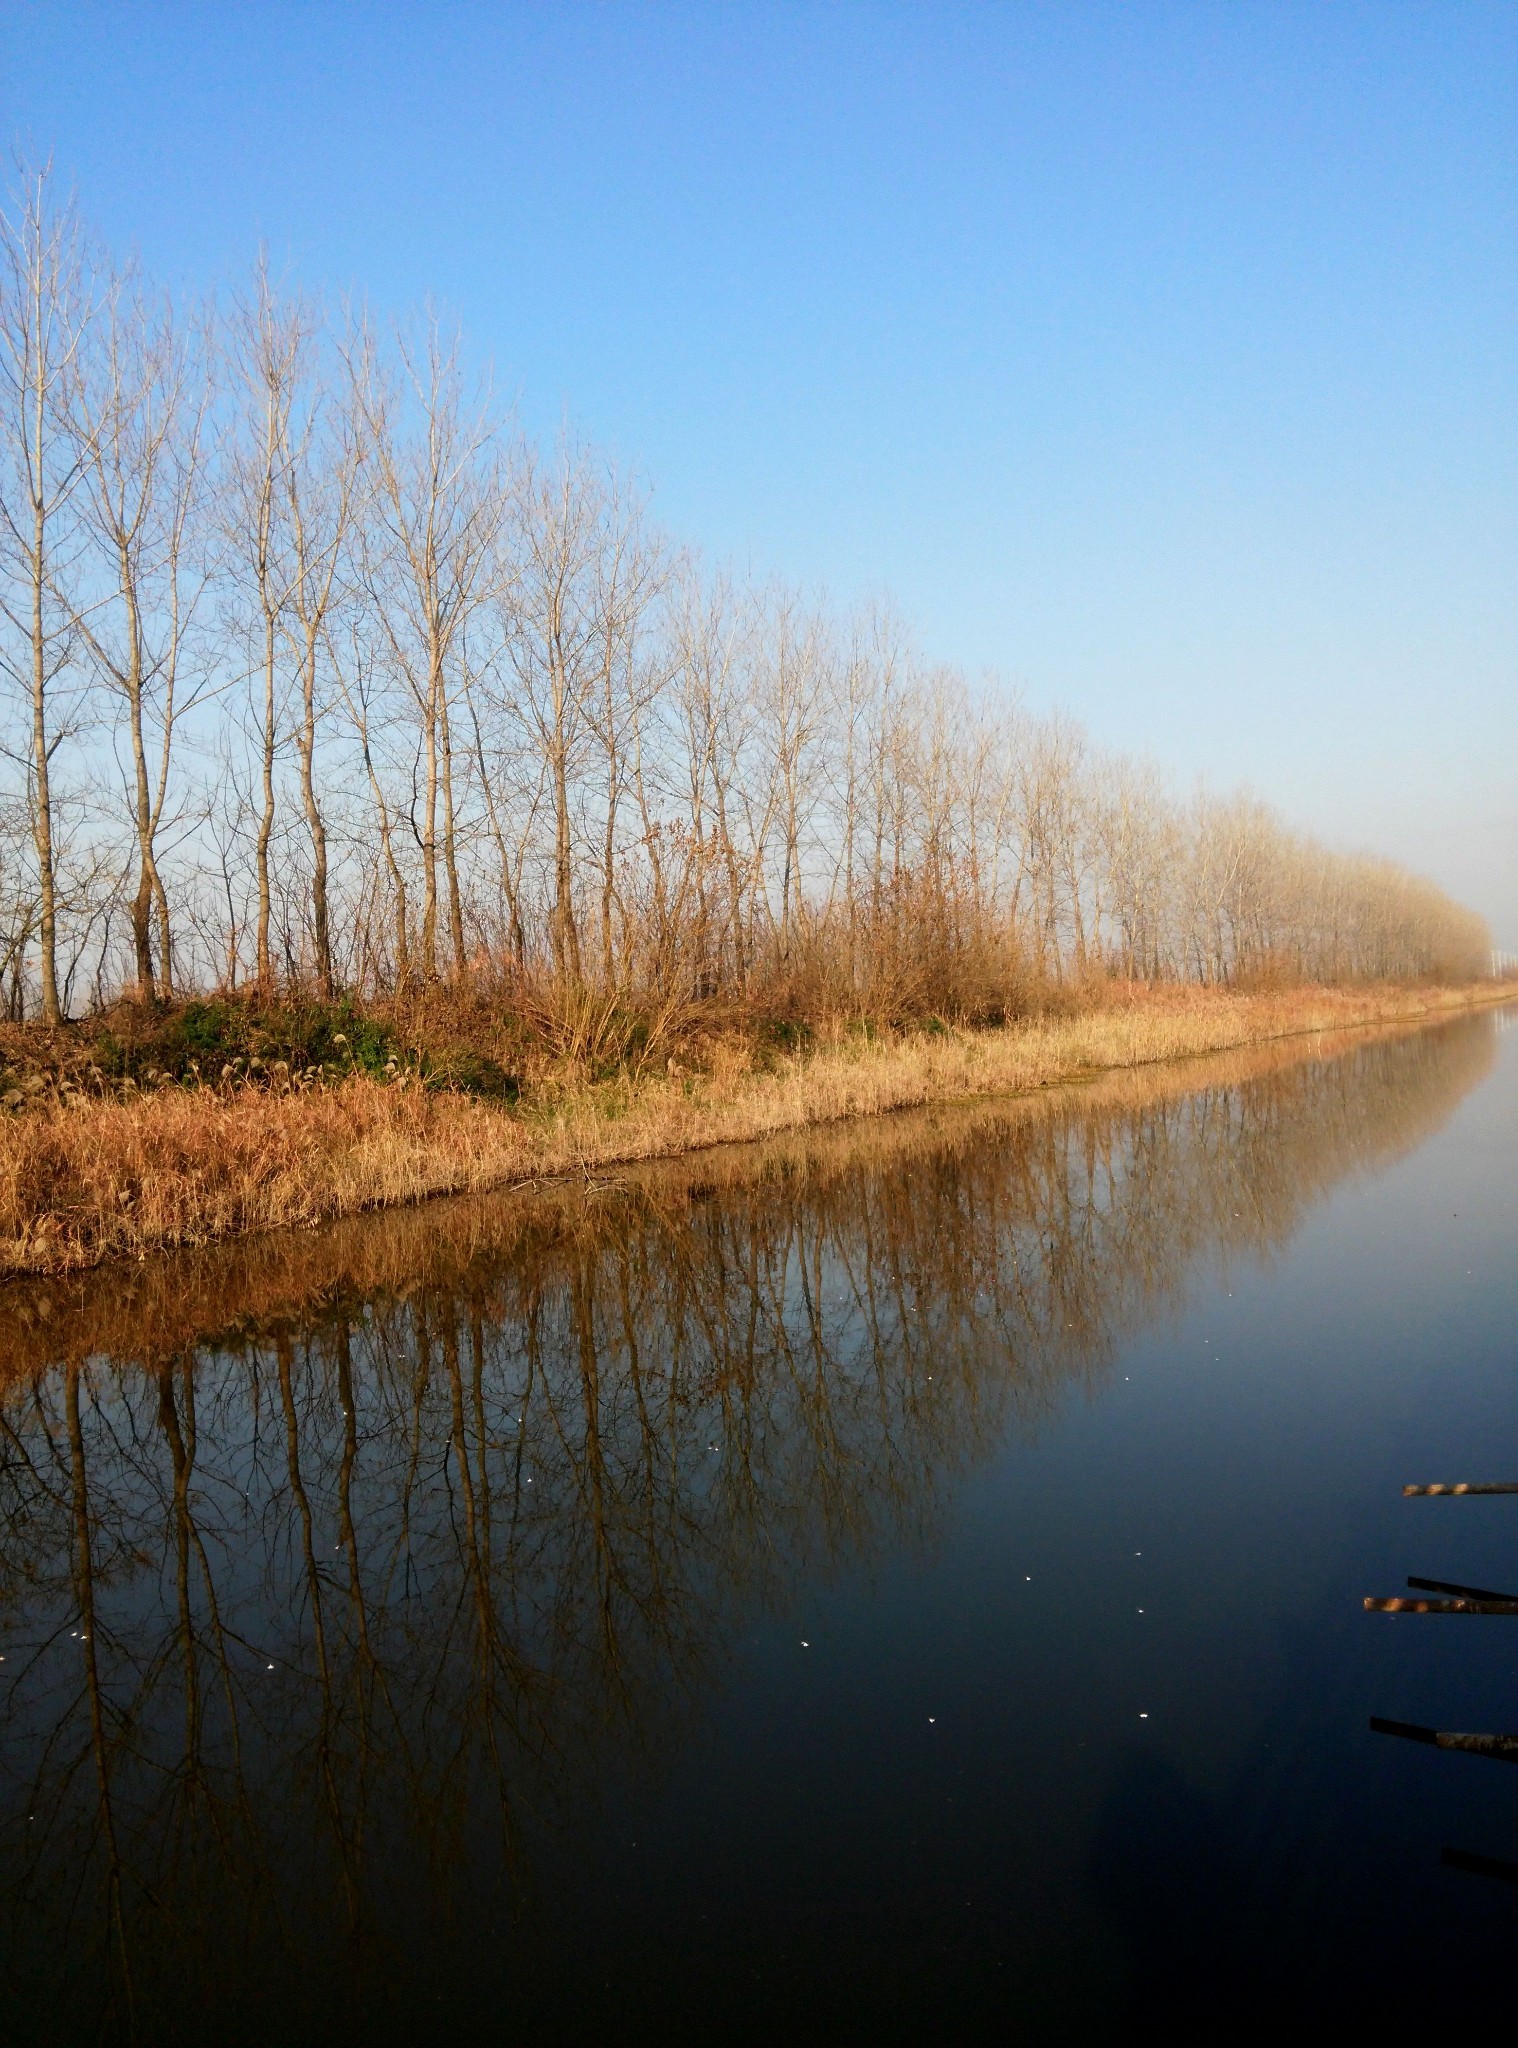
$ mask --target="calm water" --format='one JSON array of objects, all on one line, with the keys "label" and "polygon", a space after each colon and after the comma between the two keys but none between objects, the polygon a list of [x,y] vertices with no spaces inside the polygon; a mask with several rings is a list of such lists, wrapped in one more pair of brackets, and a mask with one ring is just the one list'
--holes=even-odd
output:
[{"label": "calm water", "polygon": [[10,2040],[1130,2040],[1141,2021],[1212,2030],[1340,2012],[1457,2021],[1510,2008],[1518,1888],[1441,1866],[1444,1845],[1518,1860],[1518,1770],[1372,1735],[1372,1712],[1453,1729],[1518,1729],[1518,1621],[1366,1616],[1361,1595],[1398,1592],[1408,1572],[1518,1590],[1518,1499],[1403,1500],[1405,1480],[1518,1479],[1518,1031],[1494,1015],[1313,1057],[1283,1049],[1003,1106],[907,1118],[573,1191],[455,1204],[0,1298],[0,1985]]}]

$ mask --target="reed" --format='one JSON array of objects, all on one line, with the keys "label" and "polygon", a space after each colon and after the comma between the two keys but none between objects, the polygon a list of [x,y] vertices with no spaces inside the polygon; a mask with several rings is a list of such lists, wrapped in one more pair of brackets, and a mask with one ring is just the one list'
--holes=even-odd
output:
[{"label": "reed", "polygon": [[128,1097],[53,1094],[0,1125],[0,1273],[52,1274],[246,1233],[316,1225],[350,1213],[650,1159],[914,1106],[1023,1092],[1090,1075],[1300,1035],[1421,1019],[1493,1000],[1493,989],[1302,989],[1244,994],[1192,987],[1130,987],[1098,1009],[994,1030],[947,1029],[870,1039],[835,1026],[807,1048],[755,1072],[749,1041],[717,1039],[705,1048],[702,1070],[593,1080],[573,1066],[543,1075],[514,1107],[359,1074],[302,1088],[170,1086]]}]

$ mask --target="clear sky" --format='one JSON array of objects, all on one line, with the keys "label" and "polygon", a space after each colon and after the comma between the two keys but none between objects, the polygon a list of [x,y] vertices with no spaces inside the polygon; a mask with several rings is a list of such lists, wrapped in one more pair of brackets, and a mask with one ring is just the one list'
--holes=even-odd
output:
[{"label": "clear sky", "polygon": [[454,311],[534,428],[566,415],[647,473],[666,524],[707,549],[852,597],[889,589],[931,655],[1006,675],[1036,704],[1064,703],[1104,742],[1149,751],[1184,781],[1246,782],[1337,844],[1371,844],[1421,867],[1493,918],[1499,942],[1518,949],[1518,4],[1442,4],[838,5],[236,5],[0,5],[0,136],[55,155],[100,230],[172,278],[208,283],[241,269],[261,238],[310,282],[363,289],[382,308],[434,295]]}]

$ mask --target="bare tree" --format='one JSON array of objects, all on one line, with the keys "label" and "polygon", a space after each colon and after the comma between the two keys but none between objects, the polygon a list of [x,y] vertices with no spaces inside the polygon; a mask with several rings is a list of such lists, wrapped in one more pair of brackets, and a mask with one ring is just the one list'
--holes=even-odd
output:
[{"label": "bare tree", "polygon": [[56,704],[56,691],[74,656],[73,610],[65,591],[75,563],[69,519],[84,472],[84,453],[70,428],[71,408],[95,312],[80,223],[72,197],[57,198],[51,166],[19,169],[12,205],[0,216],[0,405],[3,409],[3,452],[0,456],[0,603],[8,630],[2,656],[6,677],[21,691],[29,716],[25,759],[27,802],[37,871],[37,930],[43,1018],[53,1024],[61,1018],[57,956],[59,903],[54,761],[71,727],[68,711]]},{"label": "bare tree", "polygon": [[[137,988],[150,1003],[173,992],[173,945],[168,902],[158,860],[176,729],[210,683],[206,670],[184,687],[183,659],[207,572],[195,522],[202,495],[205,428],[210,396],[208,345],[203,321],[179,319],[170,303],[149,293],[135,268],[107,280],[97,327],[98,339],[76,388],[74,431],[87,460],[84,518],[98,561],[99,585],[75,609],[75,628],[92,655],[95,672],[125,723],[127,799],[138,871],[130,913]],[[151,935],[155,912],[159,928],[159,966],[155,973]]]},{"label": "bare tree", "polygon": [[251,580],[250,706],[258,745],[259,806],[254,858],[257,889],[254,969],[264,990],[273,985],[271,852],[277,807],[276,774],[284,696],[279,664],[292,580],[281,516],[289,488],[291,425],[306,332],[301,310],[280,304],[261,253],[250,292],[234,306],[230,327],[231,353],[239,385],[232,452],[227,467],[229,482],[226,523],[234,557]]},{"label": "bare tree", "polygon": [[327,833],[316,770],[321,676],[331,617],[343,594],[343,575],[361,482],[362,434],[351,407],[338,407],[314,358],[320,318],[315,308],[297,301],[288,317],[296,336],[293,362],[296,396],[285,417],[287,441],[281,510],[286,530],[286,556],[289,566],[286,617],[298,677],[299,717],[296,733],[302,803],[313,851],[312,905],[316,976],[322,994],[331,997],[334,984]]},{"label": "bare tree", "polygon": [[566,436],[547,462],[526,455],[517,472],[512,519],[520,561],[506,639],[522,708],[546,761],[553,821],[550,939],[556,973],[576,986],[584,980],[576,904],[572,788],[581,773],[590,732],[587,714],[598,652],[598,626],[595,588],[602,531],[603,494],[587,456]]},{"label": "bare tree", "polygon": [[498,430],[485,390],[467,396],[457,337],[445,338],[435,316],[429,316],[421,342],[395,336],[396,368],[385,366],[373,330],[364,325],[349,339],[347,359],[357,411],[364,424],[372,482],[362,540],[363,579],[378,640],[417,721],[424,778],[420,825],[412,817],[423,865],[422,970],[430,979],[438,974],[438,851],[443,853],[454,972],[462,972],[465,956],[452,715],[462,637],[489,593],[501,507],[498,473]]}]

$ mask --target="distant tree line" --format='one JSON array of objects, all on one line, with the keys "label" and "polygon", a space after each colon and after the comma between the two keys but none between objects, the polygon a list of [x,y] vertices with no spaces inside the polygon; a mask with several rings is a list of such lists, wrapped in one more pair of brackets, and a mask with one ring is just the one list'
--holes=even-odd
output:
[{"label": "distant tree line", "polygon": [[133,991],[151,1003],[207,986],[389,993],[429,981],[471,980],[563,1006],[717,999],[824,1004],[883,1014],[1003,1014],[1030,985],[1100,972],[1194,980],[1470,977],[1487,969],[1482,921],[1390,861],[1329,851],[1247,795],[1178,799],[1153,767],[1099,750],[1067,716],[1035,717],[1007,692],[923,660],[886,606],[841,616],[790,588],[707,566],[656,528],[643,486],[569,432],[535,447],[467,369],[459,342],[432,316],[393,326],[280,285],[261,261],[242,288],[200,303],[178,299],[98,247],[48,170],[21,172],[0,231],[0,984],[7,1013],[55,1019]]}]

